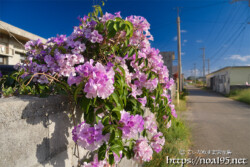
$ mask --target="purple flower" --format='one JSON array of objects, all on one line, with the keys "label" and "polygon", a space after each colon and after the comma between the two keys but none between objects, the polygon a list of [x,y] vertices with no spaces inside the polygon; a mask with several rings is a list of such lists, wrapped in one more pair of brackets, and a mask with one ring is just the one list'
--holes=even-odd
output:
[{"label": "purple flower", "polygon": [[138,115],[132,115],[124,110],[122,110],[121,113],[121,120],[119,122],[121,126],[120,128],[123,132],[123,138],[127,139],[135,137],[138,133],[142,132],[144,128],[144,122],[142,116]]},{"label": "purple flower", "polygon": [[147,102],[147,100],[146,96],[143,98],[137,98],[137,99],[142,105],[142,106],[146,107],[145,106]]},{"label": "purple flower", "polygon": [[67,84],[68,82],[69,86],[72,86],[74,84],[78,85],[78,83],[79,85],[82,80],[82,77],[78,76],[75,77],[71,75],[68,77]]},{"label": "purple flower", "polygon": [[53,43],[54,42],[59,45],[60,45],[66,41],[67,39],[66,35],[57,35],[57,37],[53,39]]},{"label": "purple flower", "polygon": [[153,136],[151,140],[151,144],[150,144],[154,151],[158,153],[162,150],[162,146],[163,147],[165,142],[165,138],[164,138],[162,133],[160,132],[159,132]]},{"label": "purple flower", "polygon": [[176,118],[177,118],[177,115],[174,104],[169,104],[169,106],[171,110],[171,114]]},{"label": "purple flower", "polygon": [[154,115],[152,112],[149,116],[145,117],[144,118],[144,126],[146,130],[147,128],[147,132],[148,131],[152,134],[156,134],[157,132],[157,125],[155,121],[156,120]]},{"label": "purple flower", "polygon": [[91,32],[91,37],[90,41],[93,43],[100,43],[104,40],[103,39],[102,35],[99,34],[97,30],[93,30],[95,31]]},{"label": "purple flower", "polygon": [[167,123],[166,127],[168,130],[171,126],[171,120]]},{"label": "purple flower", "polygon": [[99,148],[104,142],[108,141],[109,135],[110,134],[108,134],[104,136],[102,135],[102,131],[103,127],[104,127],[100,121],[99,122],[99,123],[94,125],[94,127],[93,127],[88,124],[84,122],[75,127],[74,128],[72,132],[73,138],[73,139],[76,143],[82,147],[91,151],[93,151]]},{"label": "purple flower", "polygon": [[108,165],[107,161],[106,160],[98,161],[98,155],[96,154],[95,153],[93,161],[88,163],[87,162],[83,162],[85,163],[80,167],[104,167]]},{"label": "purple flower", "polygon": [[133,149],[134,153],[135,153],[134,158],[134,159],[140,163],[144,162],[142,161],[147,161],[147,162],[151,160],[152,158],[153,151],[149,144],[148,145],[148,140],[145,138],[141,138],[137,140],[135,145]]},{"label": "purple flower", "polygon": [[109,96],[113,93],[114,89],[114,85],[113,87],[114,81],[114,75],[115,73],[112,68],[106,66],[106,67],[101,64],[98,61],[95,66],[91,66],[92,64],[87,62],[86,65],[81,66],[75,70],[79,71],[77,72],[82,72],[85,77],[87,75],[89,79],[85,85],[84,92],[88,93],[86,95],[87,98],[94,98],[98,96],[99,97],[103,99],[107,98]]}]

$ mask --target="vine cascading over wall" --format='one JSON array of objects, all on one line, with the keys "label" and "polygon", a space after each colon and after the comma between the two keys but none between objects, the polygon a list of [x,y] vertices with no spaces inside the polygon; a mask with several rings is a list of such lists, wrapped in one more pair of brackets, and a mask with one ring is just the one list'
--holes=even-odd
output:
[{"label": "vine cascading over wall", "polygon": [[[83,111],[84,121],[75,127],[72,132],[75,143],[87,150],[93,151],[95,154],[93,161],[84,162],[81,166],[105,166],[117,163],[123,158],[133,159],[141,163],[152,159],[153,152],[159,153],[164,145],[165,140],[161,132],[158,131],[157,121],[164,119],[168,129],[171,125],[171,119],[177,116],[173,105],[167,91],[174,82],[169,76],[167,68],[163,62],[162,57],[157,49],[151,48],[149,40],[154,40],[149,31],[150,25],[145,18],[138,16],[130,16],[122,19],[119,11],[113,15],[109,13],[103,14],[100,6],[95,6],[94,12],[80,19],[81,23],[79,26],[75,27],[73,32],[70,36],[62,35],[48,39],[47,43],[41,43],[40,40],[27,42],[25,46],[29,60],[25,63],[16,65],[27,87],[32,83],[48,86],[59,93],[68,94]],[[150,109],[150,114],[145,117],[145,108]],[[75,117],[74,111],[71,116]]]}]

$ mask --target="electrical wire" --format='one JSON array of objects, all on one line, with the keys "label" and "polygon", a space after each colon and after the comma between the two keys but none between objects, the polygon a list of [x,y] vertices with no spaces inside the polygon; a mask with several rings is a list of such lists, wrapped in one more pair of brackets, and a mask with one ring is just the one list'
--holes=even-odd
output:
[{"label": "electrical wire", "polygon": [[12,33],[8,30],[0,23],[1,27],[8,32],[9,36],[14,38],[23,48],[25,48],[23,43],[20,42]]}]

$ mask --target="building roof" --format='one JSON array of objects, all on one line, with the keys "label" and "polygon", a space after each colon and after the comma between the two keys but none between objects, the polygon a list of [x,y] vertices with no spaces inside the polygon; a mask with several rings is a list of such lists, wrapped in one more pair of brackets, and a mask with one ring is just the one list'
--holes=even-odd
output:
[{"label": "building roof", "polygon": [[165,52],[161,52],[159,53],[163,56],[163,60],[165,58],[171,58],[173,61],[175,59],[175,55],[174,51],[163,51]]},{"label": "building roof", "polygon": [[30,40],[34,40],[41,39],[41,41],[45,43],[47,41],[46,39],[39,36],[31,33],[27,31],[26,31],[14,26],[2,21],[0,21],[0,33],[8,34],[8,31],[14,35],[15,35],[16,38],[21,39],[26,41]]},{"label": "building roof", "polygon": [[206,76],[211,75],[224,70],[229,69],[242,68],[249,68],[250,70],[250,66],[229,66],[222,68],[213,72],[206,75]]}]

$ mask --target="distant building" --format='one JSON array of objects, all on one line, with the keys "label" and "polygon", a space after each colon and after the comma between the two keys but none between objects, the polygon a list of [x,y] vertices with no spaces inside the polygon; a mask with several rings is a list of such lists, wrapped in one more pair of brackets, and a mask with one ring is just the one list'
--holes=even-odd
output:
[{"label": "distant building", "polygon": [[250,83],[250,66],[235,66],[233,67],[226,67],[218,70],[212,73],[206,75],[206,79],[207,87],[208,87],[217,92],[219,92],[223,94],[229,94],[230,92],[230,90],[238,88],[246,88],[249,86],[246,86],[246,82]]},{"label": "distant building", "polygon": [[175,60],[175,56],[174,52],[168,51],[170,52],[160,52],[160,53],[162,56],[164,61],[164,65],[166,65],[169,71],[169,77],[172,78],[173,78],[172,72],[173,62],[174,58]]},{"label": "distant building", "polygon": [[[164,65],[166,65],[169,72],[169,78],[173,78],[174,77],[173,74],[173,60],[175,59],[175,55],[174,52],[160,52],[160,53],[162,56],[164,61]],[[171,92],[171,98],[174,99],[175,97],[176,88],[176,84],[174,84],[169,92],[170,94]]]},{"label": "distant building", "polygon": [[40,38],[42,42],[46,42],[46,39],[16,27],[2,21],[0,21],[0,65],[14,65],[23,61],[26,57],[24,48],[17,40],[24,44],[28,41],[31,40],[36,40]]}]

